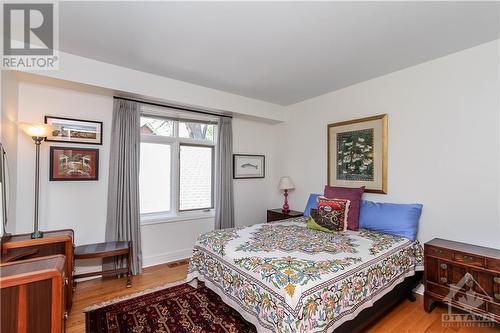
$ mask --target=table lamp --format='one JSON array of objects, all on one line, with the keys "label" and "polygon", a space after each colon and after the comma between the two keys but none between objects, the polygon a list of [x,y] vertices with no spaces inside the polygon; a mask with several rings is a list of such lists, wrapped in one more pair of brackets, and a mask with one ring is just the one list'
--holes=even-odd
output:
[{"label": "table lamp", "polygon": [[38,230],[39,228],[39,179],[40,153],[40,145],[45,139],[50,132],[51,126],[44,124],[20,123],[20,126],[24,132],[34,140],[36,156],[35,165],[34,204],[34,230],[31,236],[32,239],[41,238],[43,237],[43,233]]},{"label": "table lamp", "polygon": [[284,204],[281,210],[285,213],[289,213],[290,211],[287,198],[288,196],[288,190],[293,189],[295,187],[293,182],[291,178],[287,176],[283,177],[281,177],[279,183],[279,188],[280,190],[284,190]]}]

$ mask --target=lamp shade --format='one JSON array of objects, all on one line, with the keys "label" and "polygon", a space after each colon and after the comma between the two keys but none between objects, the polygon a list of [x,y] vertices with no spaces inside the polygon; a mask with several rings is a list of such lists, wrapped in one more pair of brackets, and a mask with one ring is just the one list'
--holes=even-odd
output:
[{"label": "lamp shade", "polygon": [[295,186],[291,178],[287,176],[283,177],[281,177],[279,183],[279,189],[281,190],[285,190],[294,189],[295,187]]},{"label": "lamp shade", "polygon": [[33,137],[47,137],[50,133],[52,127],[51,126],[46,124],[28,123],[22,122],[23,123],[19,123],[19,124],[21,128],[28,136]]}]

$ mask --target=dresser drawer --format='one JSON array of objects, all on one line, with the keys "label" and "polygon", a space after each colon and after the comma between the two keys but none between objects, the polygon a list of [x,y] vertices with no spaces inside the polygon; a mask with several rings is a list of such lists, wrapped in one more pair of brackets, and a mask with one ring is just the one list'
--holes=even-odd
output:
[{"label": "dresser drawer", "polygon": [[499,271],[500,273],[500,260],[496,259],[487,259],[486,267],[489,269]]},{"label": "dresser drawer", "polygon": [[453,258],[453,251],[450,250],[437,247],[426,245],[425,248],[425,253],[429,255],[441,258],[452,260]]},{"label": "dresser drawer", "polygon": [[458,262],[479,267],[484,267],[484,258],[475,256],[468,254],[457,252],[455,252],[454,256],[454,260]]},{"label": "dresser drawer", "polygon": [[488,306],[488,311],[498,316],[500,316],[500,306],[499,304],[489,303]]},{"label": "dresser drawer", "polygon": [[428,283],[426,287],[427,290],[435,294],[442,296],[443,298],[447,296],[449,294],[450,290],[450,288],[449,287],[441,286],[431,283]]}]

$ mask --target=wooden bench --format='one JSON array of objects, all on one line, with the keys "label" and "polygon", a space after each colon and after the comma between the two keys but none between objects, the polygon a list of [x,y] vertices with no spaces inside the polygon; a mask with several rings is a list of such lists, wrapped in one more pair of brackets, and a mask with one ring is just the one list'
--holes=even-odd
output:
[{"label": "wooden bench", "polygon": [[[116,275],[127,274],[127,279],[126,288],[131,288],[132,284],[131,259],[132,255],[131,243],[127,241],[116,241],[114,242],[108,242],[84,245],[78,246],[75,248],[74,255],[75,260],[80,259],[86,259],[99,258],[114,257],[123,255],[127,255],[127,267],[85,273],[74,275],[74,280],[87,277],[101,275]],[[73,285],[76,285],[75,280]]]}]

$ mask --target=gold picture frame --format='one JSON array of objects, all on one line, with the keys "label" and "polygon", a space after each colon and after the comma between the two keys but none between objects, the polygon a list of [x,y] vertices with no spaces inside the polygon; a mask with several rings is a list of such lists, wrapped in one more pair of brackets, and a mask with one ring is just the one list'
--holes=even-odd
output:
[{"label": "gold picture frame", "polygon": [[364,118],[328,124],[327,129],[327,160],[328,186],[358,187],[365,186],[365,192],[383,194],[387,194],[387,190],[388,142],[388,114],[384,114]]}]

